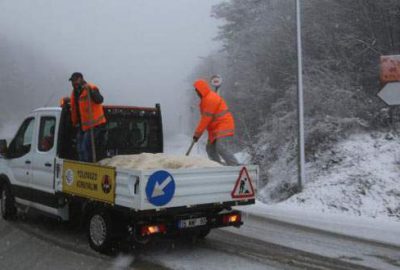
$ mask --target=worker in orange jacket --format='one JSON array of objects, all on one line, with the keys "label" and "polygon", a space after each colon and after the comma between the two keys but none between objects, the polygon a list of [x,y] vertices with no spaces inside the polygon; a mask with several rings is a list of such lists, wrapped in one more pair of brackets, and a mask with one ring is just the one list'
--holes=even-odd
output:
[{"label": "worker in orange jacket", "polygon": [[92,144],[90,131],[94,133],[94,140],[97,141],[99,133],[100,133],[106,121],[102,104],[104,99],[96,85],[86,82],[83,77],[82,73],[76,72],[71,75],[70,79],[73,89],[71,95],[71,116],[72,124],[77,130],[76,138],[77,140],[77,149],[79,161],[92,162],[94,158],[92,155]]},{"label": "worker in orange jacket", "polygon": [[223,164],[221,158],[224,160],[226,165],[233,166],[238,165],[238,162],[235,157],[229,149],[231,148],[232,140],[231,140],[234,135],[234,119],[226,103],[223,98],[213,91],[212,91],[206,80],[201,79],[194,82],[194,88],[201,100],[199,105],[200,109],[201,117],[194,134],[193,139],[196,143],[207,128],[208,134],[208,142],[206,148],[207,153],[210,159]]}]

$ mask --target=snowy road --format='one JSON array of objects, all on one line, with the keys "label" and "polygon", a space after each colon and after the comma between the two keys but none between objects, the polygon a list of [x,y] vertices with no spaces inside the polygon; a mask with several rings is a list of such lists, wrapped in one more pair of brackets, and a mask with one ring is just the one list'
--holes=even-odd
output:
[{"label": "snowy road", "polygon": [[208,245],[208,240],[203,243],[175,242],[168,240],[157,241],[140,251],[127,255],[121,255],[113,258],[98,254],[90,249],[83,233],[75,231],[51,219],[35,216],[30,216],[25,220],[19,220],[12,222],[6,222],[0,218],[0,269],[41,269],[59,269],[63,270],[72,269],[143,269],[147,270],[158,269],[251,269],[293,269],[272,261],[268,262],[256,260],[248,256],[238,256],[233,253],[224,251]]},{"label": "snowy road", "polygon": [[[400,269],[400,246],[391,244],[377,243],[379,242],[365,240],[360,237],[347,236],[321,229],[312,228],[308,226],[295,224],[274,218],[249,214],[243,217],[245,224],[239,230],[235,229],[224,229],[224,231],[238,233],[249,238],[257,239],[260,243],[265,242],[270,246],[277,245],[277,250],[285,247],[295,250],[281,254],[289,260],[292,260],[295,265],[306,263],[309,258],[313,266],[325,267],[337,269],[354,269],[356,265],[363,269],[369,268],[376,269]],[[393,234],[393,238],[400,237],[398,234]],[[263,253],[272,253],[267,250]],[[347,262],[354,266],[346,265]],[[276,255],[274,259],[279,258]]]},{"label": "snowy road", "polygon": [[[122,269],[121,266],[125,266],[130,264],[134,261],[132,257],[124,256],[120,256],[113,260],[105,256],[97,254],[88,248],[83,235],[67,229],[53,220],[39,217],[11,222],[6,222],[0,218],[0,269],[9,270],[7,269],[20,270],[30,269],[37,270],[58,269],[62,270],[114,269]],[[166,269],[164,267],[139,260],[135,260],[135,269]]]},{"label": "snowy road", "polygon": [[[257,233],[257,239],[252,239],[245,236],[232,233],[227,230],[217,230],[211,233],[207,240],[195,243],[180,241],[161,240],[149,245],[145,249],[129,255],[122,255],[112,258],[95,253],[89,248],[83,233],[75,231],[50,219],[40,217],[30,216],[25,220],[19,220],[11,223],[0,220],[0,269],[147,269],[261,269],[367,269],[366,265],[357,267],[354,263],[359,264],[360,259],[359,251],[355,257],[340,257],[339,254],[353,254],[348,251],[344,252],[344,248],[351,250],[360,251],[358,245],[352,246],[346,241],[340,240],[344,246],[320,236],[311,237],[309,232],[301,232],[289,227],[290,232],[285,230],[285,225],[262,222],[262,226],[253,220],[238,232],[253,237],[252,233]],[[389,263],[383,264],[385,253],[373,253],[377,256],[382,256],[371,267],[380,269],[396,269]],[[309,251],[311,245],[323,245],[319,248],[324,251],[324,255]],[[292,247],[282,247],[279,242],[288,243],[287,239],[292,239]],[[299,241],[303,243],[302,247],[295,244]],[[303,251],[295,250],[303,247]],[[388,257],[388,261],[394,258]],[[237,232],[236,228],[231,230]]]}]

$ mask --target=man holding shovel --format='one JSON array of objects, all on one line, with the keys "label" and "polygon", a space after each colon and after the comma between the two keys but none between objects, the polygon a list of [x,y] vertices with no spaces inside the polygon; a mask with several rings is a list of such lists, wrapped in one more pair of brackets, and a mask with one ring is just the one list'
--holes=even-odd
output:
[{"label": "man holding shovel", "polygon": [[216,93],[212,91],[207,81],[201,79],[194,82],[194,86],[197,94],[201,100],[199,106],[200,108],[201,118],[198,124],[193,137],[193,144],[199,140],[206,128],[208,132],[208,142],[206,148],[207,153],[210,159],[223,164],[221,158],[224,160],[226,165],[231,166],[238,165],[238,162],[230,150],[232,143],[232,138],[234,135],[234,119],[228,108],[225,100]]},{"label": "man holding shovel", "polygon": [[82,73],[76,72],[71,75],[70,79],[73,89],[71,95],[71,117],[73,126],[77,129],[76,140],[77,138],[77,147],[78,157],[80,161],[91,162],[96,162],[96,153],[95,142],[101,128],[106,122],[102,105],[103,101],[103,97],[100,93],[98,88],[94,84],[88,83],[84,80]]}]

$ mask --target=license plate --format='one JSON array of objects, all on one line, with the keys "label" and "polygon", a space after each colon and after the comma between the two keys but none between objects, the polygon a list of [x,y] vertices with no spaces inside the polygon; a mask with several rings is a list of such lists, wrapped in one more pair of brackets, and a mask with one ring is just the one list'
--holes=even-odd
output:
[{"label": "license plate", "polygon": [[181,220],[178,223],[178,227],[181,228],[189,228],[206,225],[207,223],[207,218],[205,217],[199,217],[201,218],[197,218]]}]

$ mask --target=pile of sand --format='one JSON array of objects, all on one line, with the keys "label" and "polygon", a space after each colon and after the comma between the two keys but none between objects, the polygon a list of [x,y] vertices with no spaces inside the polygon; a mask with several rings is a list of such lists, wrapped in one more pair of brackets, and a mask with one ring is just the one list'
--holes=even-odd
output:
[{"label": "pile of sand", "polygon": [[115,156],[111,158],[104,159],[99,162],[102,165],[121,168],[128,169],[146,170],[159,169],[169,169],[192,168],[203,168],[218,167],[223,166],[218,163],[201,157],[191,156],[181,156],[169,155],[161,153],[160,154],[142,153],[143,154],[131,155],[123,155]]}]

